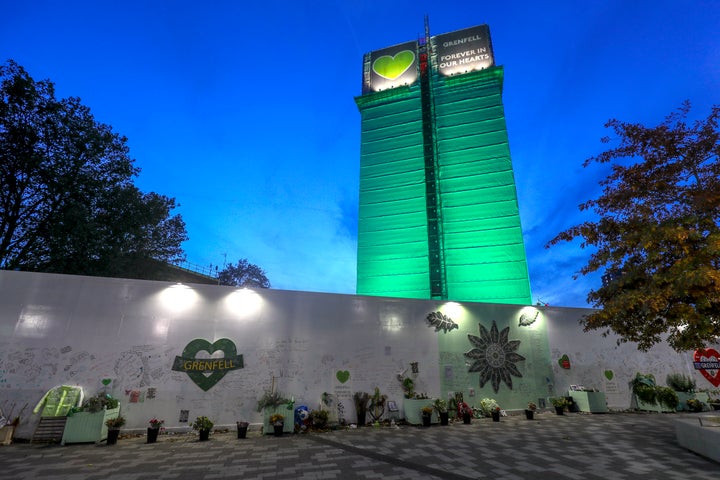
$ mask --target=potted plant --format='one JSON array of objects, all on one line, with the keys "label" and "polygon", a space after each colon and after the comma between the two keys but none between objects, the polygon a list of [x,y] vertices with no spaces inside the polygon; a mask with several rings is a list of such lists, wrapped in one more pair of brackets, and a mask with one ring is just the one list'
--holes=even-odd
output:
[{"label": "potted plant", "polygon": [[678,373],[672,373],[667,375],[666,380],[666,385],[676,393],[678,397],[678,401],[677,410],[684,410],[689,408],[688,403],[689,400],[694,398],[694,394],[696,387],[696,382],[691,376]]},{"label": "potted plant", "polygon": [[697,399],[693,398],[690,399],[686,401],[686,402],[688,410],[692,412],[699,412],[703,411],[704,406],[703,402]]},{"label": "potted plant", "polygon": [[269,419],[274,428],[274,436],[278,437],[282,436],[283,432],[284,424],[284,416],[278,413],[274,413],[276,414],[271,415]]},{"label": "potted plant", "polygon": [[533,420],[534,418],[534,414],[537,409],[537,405],[533,402],[528,402],[527,406],[525,410],[526,418],[528,420]]},{"label": "potted plant", "polygon": [[246,438],[247,431],[249,426],[249,423],[245,421],[238,421],[237,423],[236,421],[237,429],[237,437],[238,439],[242,439]]},{"label": "potted plant", "polygon": [[204,416],[198,416],[192,425],[192,429],[199,431],[199,441],[205,441],[209,440],[210,432],[214,425],[214,424],[208,417]]},{"label": "potted plant", "polygon": [[105,423],[108,429],[107,438],[107,445],[116,445],[119,435],[120,429],[125,423],[125,419],[121,416],[116,416],[118,417],[108,419]]},{"label": "potted plant", "polygon": [[373,394],[370,398],[369,405],[369,412],[372,418],[373,423],[378,423],[384,413],[387,397],[385,394],[381,394],[379,389],[380,388],[376,387]]},{"label": "potted plant", "polygon": [[432,418],[433,408],[432,406],[425,406],[421,408],[422,422],[423,426],[426,427],[430,427]]},{"label": "potted plant", "polygon": [[[480,409],[484,417],[493,417],[493,421],[499,421],[499,416],[500,408],[496,400],[489,398],[485,398],[480,401]],[[497,416],[498,420],[495,420],[495,416]]]},{"label": "potted plant", "polygon": [[720,410],[720,398],[710,396],[710,394],[708,394],[708,403],[713,409],[714,410]]},{"label": "potted plant", "polygon": [[156,442],[161,428],[164,424],[164,420],[160,420],[155,417],[149,420],[149,426],[147,429],[147,442],[148,444]]},{"label": "potted plant", "polygon": [[555,407],[556,413],[558,415],[564,415],[564,411],[567,406],[568,406],[568,402],[566,398],[564,397],[553,397],[555,398],[551,398],[551,402],[554,407]]},{"label": "potted plant", "polygon": [[446,400],[442,399],[436,399],[433,403],[433,407],[437,413],[439,417],[441,425],[448,425],[449,423],[448,405]]},{"label": "potted plant", "polygon": [[67,419],[61,442],[62,444],[71,443],[80,443],[99,442],[107,439],[108,433],[107,420],[119,417],[120,409],[118,400],[107,394],[100,393],[86,399],[83,403],[80,408],[72,408],[68,413]]},{"label": "potted plant", "polygon": [[414,386],[414,382],[412,378],[408,377],[404,377],[400,376],[399,378],[401,382],[402,387],[404,391],[404,398],[411,399],[415,397]]},{"label": "potted plant", "polygon": [[472,409],[467,403],[463,402],[458,402],[458,416],[462,418],[464,424],[470,424],[473,413]]},{"label": "potted plant", "polygon": [[[272,389],[264,392],[263,396],[258,400],[257,407],[257,411],[263,413],[263,433],[268,434],[274,432],[274,426],[270,419],[273,414],[292,415],[294,402],[294,398],[289,398],[283,394]],[[291,433],[294,428],[294,422],[288,422],[286,426],[286,432]]]},{"label": "potted plant", "polygon": [[355,406],[357,418],[357,426],[360,427],[366,425],[366,414],[369,401],[370,397],[367,392],[354,392],[353,399]]},{"label": "potted plant", "polygon": [[311,422],[314,428],[318,429],[322,429],[326,428],[329,417],[329,411],[322,409],[318,410],[312,410],[310,413]]},{"label": "potted plant", "polygon": [[657,401],[661,407],[664,406],[667,410],[672,411],[676,411],[679,404],[679,398],[677,393],[670,387],[656,386],[656,393]]}]

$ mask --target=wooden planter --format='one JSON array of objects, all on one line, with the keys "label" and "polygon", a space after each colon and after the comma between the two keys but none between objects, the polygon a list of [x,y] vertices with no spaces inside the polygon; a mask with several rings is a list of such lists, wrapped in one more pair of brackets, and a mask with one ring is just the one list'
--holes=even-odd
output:
[{"label": "wooden planter", "polygon": [[72,443],[82,443],[99,442],[107,439],[108,429],[105,423],[109,419],[113,419],[118,417],[120,412],[120,407],[93,413],[87,412],[78,412],[68,417],[63,434],[61,444]]}]

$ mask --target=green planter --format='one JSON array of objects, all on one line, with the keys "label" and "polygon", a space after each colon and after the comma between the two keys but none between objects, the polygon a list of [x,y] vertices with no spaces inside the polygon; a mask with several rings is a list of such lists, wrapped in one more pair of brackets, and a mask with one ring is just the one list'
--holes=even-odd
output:
[{"label": "green planter", "polygon": [[570,391],[569,393],[580,412],[603,413],[609,412],[608,410],[605,396],[603,392],[594,392]]},{"label": "green planter", "polygon": [[274,427],[269,420],[270,416],[277,413],[284,417],[283,424],[283,433],[294,433],[294,410],[288,410],[286,404],[276,407],[267,407],[263,409],[263,434],[274,434]]},{"label": "green planter", "polygon": [[696,398],[694,393],[682,392],[676,391],[679,401],[677,411],[689,411],[689,408],[686,401]]},{"label": "green planter", "polygon": [[637,397],[637,395],[632,395],[635,399],[635,405],[637,410],[645,411],[658,412],[674,412],[674,410],[668,408],[664,405],[662,405],[656,402],[654,403],[648,403],[644,402]]},{"label": "green planter", "polygon": [[[404,416],[407,423],[415,425],[422,425],[423,423],[421,408],[428,406],[432,406],[434,399],[403,399],[403,406]],[[438,423],[439,419],[436,411],[433,411],[431,418],[431,423]]]},{"label": "green planter", "polygon": [[105,423],[108,419],[113,419],[118,417],[120,412],[120,406],[114,409],[104,410],[95,413],[85,412],[77,412],[68,417],[63,434],[61,444],[72,443],[87,443],[103,441],[107,439],[108,429]]}]

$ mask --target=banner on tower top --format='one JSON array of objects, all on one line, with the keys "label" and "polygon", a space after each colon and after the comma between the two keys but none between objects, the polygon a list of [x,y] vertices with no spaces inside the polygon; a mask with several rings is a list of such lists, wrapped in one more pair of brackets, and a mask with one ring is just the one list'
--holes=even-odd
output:
[{"label": "banner on tower top", "polygon": [[404,85],[412,85],[417,81],[418,73],[417,42],[408,42],[379,50],[366,54],[363,76],[363,94],[381,91]]},{"label": "banner on tower top", "polygon": [[494,58],[488,25],[482,25],[432,37],[436,55],[436,63],[439,74],[446,76],[469,72],[475,70],[480,70],[494,66]]}]

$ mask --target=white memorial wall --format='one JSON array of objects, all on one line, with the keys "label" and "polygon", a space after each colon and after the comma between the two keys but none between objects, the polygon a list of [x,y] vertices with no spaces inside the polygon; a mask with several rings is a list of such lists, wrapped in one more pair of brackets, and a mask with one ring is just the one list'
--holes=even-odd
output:
[{"label": "white memorial wall", "polygon": [[[610,409],[630,408],[629,380],[638,372],[654,374],[662,385],[668,372],[693,375],[700,388],[714,388],[693,366],[692,352],[678,354],[664,344],[642,353],[632,344],[617,345],[615,337],[583,332],[579,320],[587,309],[445,302],[261,289],[246,290],[229,287],[6,271],[0,271],[0,408],[22,418],[15,438],[30,438],[40,416],[31,411],[48,390],[59,385],[81,386],[86,396],[105,391],[119,399],[127,429],[144,429],[151,417],[163,418],[167,428],[187,427],[197,415],[207,415],[218,425],[230,425],[241,419],[258,424],[262,418],[255,407],[263,392],[272,388],[293,397],[296,404],[318,409],[323,393],[330,393],[343,406],[339,415],[350,423],[356,420],[351,394],[358,391],[372,392],[376,386],[402,408],[403,392],[397,375],[413,377],[416,391],[441,398],[461,389],[467,402],[473,404],[486,397],[497,398],[505,410],[523,409],[528,400],[564,394],[571,385],[583,385],[605,391]],[[514,364],[523,377],[513,377],[513,390],[502,381],[496,393],[489,382],[480,387],[479,374],[466,371],[471,362],[463,354],[473,348],[467,335],[480,336],[479,324],[489,332],[493,322],[512,339],[519,339],[517,351],[525,359]],[[442,312],[458,324],[453,330],[438,330],[426,320],[431,312]],[[520,314],[532,313],[534,325],[522,325]],[[201,373],[204,364],[218,369],[210,373]]]}]

